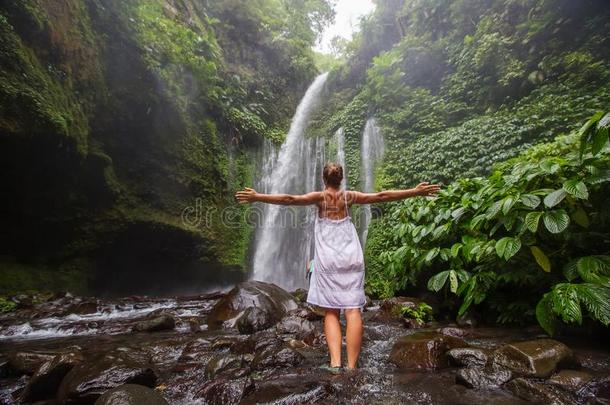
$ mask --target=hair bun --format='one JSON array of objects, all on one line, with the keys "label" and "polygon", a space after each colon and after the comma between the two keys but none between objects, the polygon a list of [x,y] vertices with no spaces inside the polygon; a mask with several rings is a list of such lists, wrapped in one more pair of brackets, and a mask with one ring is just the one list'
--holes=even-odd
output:
[{"label": "hair bun", "polygon": [[332,187],[339,188],[342,180],[343,180],[343,169],[341,165],[333,162],[329,162],[324,166],[323,173],[323,179],[325,184]]}]

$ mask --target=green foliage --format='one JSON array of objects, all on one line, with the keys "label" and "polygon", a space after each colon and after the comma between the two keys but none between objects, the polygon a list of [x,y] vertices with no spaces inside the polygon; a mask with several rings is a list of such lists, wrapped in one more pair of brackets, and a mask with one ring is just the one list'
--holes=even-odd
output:
[{"label": "green foliage", "polygon": [[[549,308],[565,321],[581,322],[582,315],[576,303],[584,302],[593,318],[604,323],[609,315],[598,303],[604,288],[608,288],[610,267],[606,256],[589,256],[578,259],[570,268],[568,280],[582,278],[583,285],[562,284],[563,275],[553,271],[572,258],[590,254],[607,253],[587,241],[591,238],[608,238],[608,204],[606,196],[610,182],[606,175],[610,167],[610,150],[607,141],[601,149],[593,148],[596,133],[604,130],[603,114],[598,114],[583,129],[568,136],[558,137],[556,141],[534,147],[519,157],[499,165],[488,178],[461,179],[444,189],[437,198],[406,200],[375,224],[372,240],[367,244],[369,255],[375,257],[372,277],[376,277],[382,268],[391,284],[383,286],[379,280],[369,281],[375,292],[387,295],[388,289],[398,291],[427,276],[429,290],[454,294],[463,300],[458,312],[462,314],[471,306],[490,300],[489,307],[499,322],[526,321],[508,314],[533,314],[533,307],[545,291],[551,290],[535,311],[542,326],[547,327],[550,319]],[[516,304],[511,295],[516,289],[530,301]],[[581,158],[580,147],[581,138],[586,144]]]},{"label": "green foliage", "polygon": [[433,310],[431,306],[426,303],[421,302],[414,308],[404,306],[400,309],[402,317],[407,318],[413,319],[422,324],[429,322],[433,320]]},{"label": "green foliage", "polygon": [[0,313],[10,312],[16,309],[16,305],[17,307],[16,303],[10,300],[3,296],[0,296]]}]

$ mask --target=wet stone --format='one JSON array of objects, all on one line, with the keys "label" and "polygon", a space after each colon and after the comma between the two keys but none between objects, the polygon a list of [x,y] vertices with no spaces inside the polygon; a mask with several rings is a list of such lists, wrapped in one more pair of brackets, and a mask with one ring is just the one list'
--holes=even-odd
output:
[{"label": "wet stone", "polygon": [[522,378],[517,378],[507,383],[505,387],[516,396],[531,402],[558,405],[572,405],[577,403],[577,399],[571,394],[556,386],[546,384],[533,380]]},{"label": "wet stone", "polygon": [[21,402],[34,402],[54,397],[62,380],[75,365],[79,364],[83,361],[83,357],[78,353],[62,353],[57,355],[51,360],[42,364],[29,381],[21,397]]},{"label": "wet stone", "polygon": [[444,335],[456,337],[464,337],[468,335],[469,333],[468,331],[460,328],[452,327],[445,327],[437,329],[437,332],[442,334]]},{"label": "wet stone", "polygon": [[10,374],[15,375],[21,375],[25,374],[30,375],[34,374],[41,365],[52,360],[56,355],[52,353],[26,352],[13,352],[8,355],[8,369]]},{"label": "wet stone", "polygon": [[306,336],[311,334],[315,331],[315,327],[311,322],[306,319],[295,316],[287,316],[282,319],[276,326],[277,333],[284,334],[296,334],[300,336]]},{"label": "wet stone", "polygon": [[196,395],[196,398],[200,398],[204,399],[206,404],[213,405],[231,405],[241,403],[239,402],[255,388],[252,378],[245,376],[239,378],[231,377],[220,377],[211,381],[206,382],[201,388]]},{"label": "wet stone", "polygon": [[212,328],[217,328],[223,326],[232,327],[237,319],[237,316],[248,308],[255,307],[266,313],[270,318],[272,323],[279,321],[287,312],[298,308],[298,304],[291,294],[274,284],[257,281],[247,281],[239,284],[216,303],[209,314],[207,319],[208,325]]},{"label": "wet stone", "polygon": [[242,366],[247,365],[247,360],[241,355],[221,354],[215,356],[211,358],[206,367],[205,373],[207,378],[212,379],[218,374],[231,369],[241,368]]},{"label": "wet stone", "polygon": [[271,327],[276,319],[276,317],[271,315],[268,311],[265,311],[257,307],[250,307],[245,310],[242,313],[236,321],[236,326],[239,332],[243,334],[251,334]]},{"label": "wet stone", "polygon": [[573,353],[567,346],[560,342],[550,339],[539,339],[530,341],[518,342],[505,345],[494,351],[492,355],[492,359],[494,363],[510,370],[516,375],[543,378],[550,376],[560,364],[565,364],[573,361]]},{"label": "wet stone", "polygon": [[144,320],[139,322],[133,327],[133,331],[138,332],[154,332],[159,331],[170,330],[174,329],[176,324],[176,320],[172,316],[168,315],[161,315]]},{"label": "wet stone", "polygon": [[168,405],[168,403],[160,393],[150,388],[141,385],[131,384],[125,384],[107,391],[96,400],[94,405]]},{"label": "wet stone", "polygon": [[259,369],[296,366],[299,365],[304,359],[303,355],[291,348],[280,348],[268,347],[261,350],[256,353],[251,365],[253,369]]},{"label": "wet stone", "polygon": [[457,382],[469,388],[482,389],[492,389],[497,388],[508,382],[511,378],[512,374],[509,370],[503,369],[494,369],[493,367],[481,368],[471,368],[463,368],[457,371],[456,378]]},{"label": "wet stone", "polygon": [[[255,391],[242,400],[240,404],[244,405],[265,403],[282,404],[290,404],[339,403],[331,397],[334,393],[333,385],[326,381],[322,380],[317,376],[306,376],[275,378],[269,380],[256,383]],[[330,402],[322,402],[326,400],[330,400]]]},{"label": "wet stone", "polygon": [[594,378],[590,373],[585,371],[571,370],[566,369],[558,372],[548,379],[548,383],[559,386],[567,390],[578,390]]},{"label": "wet stone", "polygon": [[467,347],[468,345],[460,339],[433,332],[417,332],[411,335],[404,336],[397,341],[393,346],[390,355],[390,362],[403,369],[436,369],[450,366],[446,352],[452,349],[457,348]]},{"label": "wet stone", "polygon": [[452,349],[447,352],[447,355],[452,363],[459,366],[468,367],[478,367],[482,368],[486,365],[488,360],[488,356],[485,350],[476,348],[455,348],[457,349]]},{"label": "wet stone", "polygon": [[118,386],[129,383],[153,387],[155,386],[157,378],[155,371],[149,367],[142,365],[135,364],[122,358],[117,356],[108,355],[102,358],[82,363],[74,367],[64,378],[59,388],[58,399],[60,403],[92,403],[101,395],[107,391]]}]

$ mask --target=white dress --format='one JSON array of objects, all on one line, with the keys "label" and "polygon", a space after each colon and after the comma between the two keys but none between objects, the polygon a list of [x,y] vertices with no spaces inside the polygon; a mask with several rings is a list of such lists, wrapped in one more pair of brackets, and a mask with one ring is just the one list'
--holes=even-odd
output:
[{"label": "white dress", "polygon": [[346,217],[335,221],[326,217],[316,217],[314,236],[315,241],[314,268],[311,276],[307,302],[325,308],[341,309],[356,308],[361,308],[365,305],[364,282],[364,263],[363,252],[357,232],[347,209],[346,191],[344,191],[346,213]]}]

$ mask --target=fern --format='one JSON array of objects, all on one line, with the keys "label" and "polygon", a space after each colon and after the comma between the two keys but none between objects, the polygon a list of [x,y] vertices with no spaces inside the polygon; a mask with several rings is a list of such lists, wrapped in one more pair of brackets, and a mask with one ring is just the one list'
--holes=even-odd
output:
[{"label": "fern", "polygon": [[577,293],[580,301],[584,303],[592,317],[606,326],[610,325],[610,288],[596,284],[584,283],[577,286]]}]

